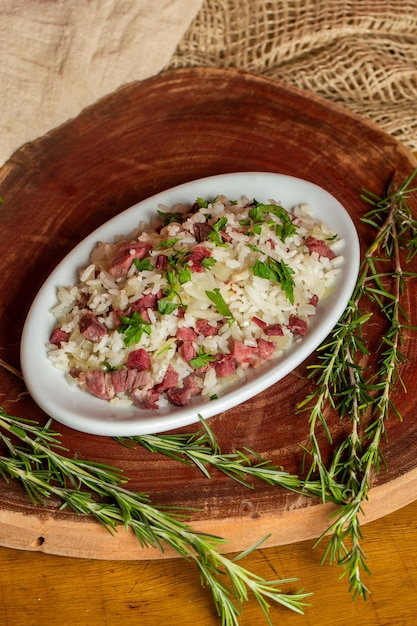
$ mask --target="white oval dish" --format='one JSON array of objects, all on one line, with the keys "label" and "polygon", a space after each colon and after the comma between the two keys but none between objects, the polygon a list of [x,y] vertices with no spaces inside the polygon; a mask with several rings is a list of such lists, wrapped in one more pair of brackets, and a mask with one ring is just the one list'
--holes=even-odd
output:
[{"label": "white oval dish", "polygon": [[[22,334],[21,349],[21,366],[26,385],[33,399],[47,414],[63,424],[80,431],[103,436],[131,436],[157,433],[190,425],[199,421],[199,415],[208,418],[244,402],[283,378],[306,359],[323,341],[337,322],[344,310],[355,286],[360,261],[359,242],[354,224],[344,207],[329,193],[317,185],[295,177],[271,173],[253,172],[240,172],[209,177],[186,183],[160,193],[133,206],[99,227],[72,250],[53,271],[38,293],[29,311]],[[263,203],[275,198],[287,210],[299,204],[310,204],[314,210],[314,216],[330,225],[343,241],[343,249],[337,253],[343,254],[344,262],[332,294],[322,301],[306,336],[294,345],[280,358],[250,372],[248,379],[243,385],[226,393],[218,399],[208,402],[198,398],[188,407],[170,407],[159,410],[144,410],[137,407],[117,407],[68,384],[63,373],[53,366],[47,355],[46,345],[54,325],[54,319],[50,311],[56,303],[56,291],[59,286],[76,284],[78,269],[88,265],[90,253],[98,241],[112,242],[116,236],[130,233],[142,221],[149,221],[160,204],[171,206],[179,202],[191,203],[198,197],[215,197],[219,193],[233,199],[245,195]]]}]

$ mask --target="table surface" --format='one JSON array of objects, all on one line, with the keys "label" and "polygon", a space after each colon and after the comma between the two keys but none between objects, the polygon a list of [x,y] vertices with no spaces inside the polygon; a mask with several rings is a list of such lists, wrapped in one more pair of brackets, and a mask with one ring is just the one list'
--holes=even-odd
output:
[{"label": "table surface", "polygon": [[[200,587],[199,576],[195,566],[180,559],[145,561],[111,561],[79,559],[4,548],[0,548],[0,623],[4,626],[43,626],[51,622],[55,626],[99,626],[116,624],[150,626],[214,626],[219,624],[209,593]],[[351,622],[359,626],[414,626],[417,602],[417,501],[389,515],[364,526],[364,547],[372,574],[366,579],[372,593],[366,603],[362,599],[352,602],[345,580],[337,580],[341,572],[337,566],[319,565],[323,547],[313,548],[313,542],[306,541],[283,546],[258,550],[245,559],[245,566],[267,578],[298,577],[300,584],[313,593],[311,604],[303,617],[277,606],[272,607],[270,615],[274,624],[314,626],[345,626]],[[267,624],[256,602],[252,599],[245,606],[239,623],[243,626],[253,626]]]}]

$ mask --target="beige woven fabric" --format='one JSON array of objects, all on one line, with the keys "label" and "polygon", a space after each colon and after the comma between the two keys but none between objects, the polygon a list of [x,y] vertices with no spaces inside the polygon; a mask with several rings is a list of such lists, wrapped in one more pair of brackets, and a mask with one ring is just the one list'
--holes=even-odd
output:
[{"label": "beige woven fabric", "polygon": [[168,67],[201,66],[234,67],[248,70],[295,85],[334,101],[373,121],[404,144],[410,150],[417,151],[417,0],[204,0],[201,8],[179,45]]},{"label": "beige woven fabric", "polygon": [[80,113],[82,109],[127,83],[146,78],[159,72],[170,59],[179,41],[201,6],[203,0],[99,0],[0,0],[0,165],[25,142],[32,140]]}]

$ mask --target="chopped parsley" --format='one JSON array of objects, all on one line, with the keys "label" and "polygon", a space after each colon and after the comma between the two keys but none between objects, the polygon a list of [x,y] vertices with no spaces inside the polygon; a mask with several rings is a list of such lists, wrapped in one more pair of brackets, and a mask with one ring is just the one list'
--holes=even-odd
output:
[{"label": "chopped parsley", "polygon": [[233,316],[224,299],[221,293],[219,288],[216,288],[212,291],[207,291],[205,292],[207,296],[213,303],[216,307],[217,311],[224,317],[228,319],[228,323],[232,323],[234,320]]},{"label": "chopped parsley", "polygon": [[207,239],[219,246],[228,246],[223,241],[221,236],[220,231],[224,230],[227,224],[228,220],[226,216],[223,216],[216,221],[212,226],[212,230],[208,233]]},{"label": "chopped parsley", "polygon": [[203,198],[199,197],[197,197],[196,200],[196,202],[199,208],[208,208],[208,207],[210,203],[209,201]]},{"label": "chopped parsley", "polygon": [[186,215],[182,213],[172,212],[165,212],[157,209],[157,213],[161,218],[163,226],[165,226],[169,224],[174,222],[181,223],[186,219]]},{"label": "chopped parsley", "polygon": [[206,257],[201,261],[201,265],[206,269],[208,269],[211,267],[216,264],[217,260],[215,258],[211,257]]},{"label": "chopped parsley", "polygon": [[189,363],[194,369],[198,369],[206,366],[209,362],[217,360],[215,359],[217,358],[204,350],[203,346],[200,346],[197,356],[190,360]]},{"label": "chopped parsley", "polygon": [[157,249],[164,249],[172,247],[179,241],[180,241],[180,238],[170,238],[172,239],[164,240],[162,241],[158,244]]},{"label": "chopped parsley", "polygon": [[210,201],[205,199],[201,197],[197,197],[196,199],[196,203],[200,209],[203,208],[208,208],[211,204],[215,203],[218,197],[218,195],[211,200]]},{"label": "chopped parsley", "polygon": [[[253,222],[253,232],[258,235],[260,234],[263,223],[267,223],[270,227],[275,229],[276,236],[280,238],[282,242],[297,232],[297,227],[292,220],[290,215],[283,207],[276,205],[259,203],[255,200],[253,200],[254,205],[249,209],[249,216]],[[281,223],[277,223],[273,220],[267,220],[264,216],[265,214],[274,215],[278,217]]]},{"label": "chopped parsley", "polygon": [[280,283],[282,289],[290,304],[294,304],[294,289],[295,283],[293,278],[294,270],[283,261],[278,261],[268,256],[265,262],[258,260],[256,260],[254,265],[251,268],[255,276]]},{"label": "chopped parsley", "polygon": [[148,270],[152,270],[155,268],[154,267],[149,258],[140,259],[136,258],[132,261],[136,267],[138,271]]},{"label": "chopped parsley", "polygon": [[191,280],[191,271],[190,266],[186,265],[185,265],[179,269],[178,274],[178,280],[181,285]]},{"label": "chopped parsley", "polygon": [[163,315],[171,314],[180,307],[186,308],[183,304],[179,292],[179,286],[190,279],[191,273],[188,266],[180,267],[178,272],[174,269],[172,269],[172,265],[170,262],[171,268],[165,272],[166,279],[168,283],[168,289],[165,290],[164,296],[158,302],[158,312]]},{"label": "chopped parsley", "polygon": [[118,328],[118,332],[124,334],[124,342],[126,346],[130,346],[139,342],[144,332],[149,335],[151,334],[151,324],[142,318],[140,312],[134,311],[130,316],[120,316],[121,324]]},{"label": "chopped parsley", "polygon": [[171,314],[181,306],[180,303],[178,303],[170,301],[169,297],[162,297],[158,302],[158,312],[162,315],[167,315]]}]

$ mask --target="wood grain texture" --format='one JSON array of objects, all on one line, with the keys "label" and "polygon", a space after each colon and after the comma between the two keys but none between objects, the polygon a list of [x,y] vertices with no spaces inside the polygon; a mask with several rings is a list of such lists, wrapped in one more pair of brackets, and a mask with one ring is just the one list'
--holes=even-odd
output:
[{"label": "wood grain texture", "polygon": [[[357,225],[363,250],[371,242],[371,234],[359,220],[368,207],[359,197],[364,186],[381,195],[389,179],[402,180],[417,163],[395,140],[371,124],[331,104],[268,79],[235,70],[193,69],[169,72],[128,87],[97,103],[72,121],[16,152],[0,171],[0,195],[5,199],[0,208],[0,258],[1,268],[0,357],[19,368],[19,343],[21,330],[32,299],[52,269],[90,231],[133,204],[161,190],[200,177],[234,171],[271,171],[303,177],[324,187],[345,205]],[[210,482],[197,470],[140,449],[132,451],[107,438],[85,435],[54,423],[62,434],[62,441],[72,454],[121,467],[130,479],[130,487],[149,494],[155,504],[199,507],[192,519],[194,526],[230,537],[230,551],[247,547],[248,542],[271,531],[270,546],[317,536],[326,526],[329,507],[261,483],[250,491],[213,471]],[[162,554],[141,550],[125,532],[112,540],[90,520],[78,518],[69,511],[58,511],[59,502],[49,502],[45,508],[31,506],[18,484],[0,484],[0,541],[1,545],[60,554],[101,558],[159,558]],[[310,388],[304,363],[278,384],[248,402],[209,420],[224,453],[247,445],[291,472],[299,473],[301,460],[300,445],[308,436],[305,418],[295,415],[295,408]],[[400,393],[396,402],[404,420],[391,419],[388,425],[389,442],[384,449],[389,469],[378,476],[365,510],[367,522],[407,504],[417,497],[417,436],[413,393]],[[0,370],[0,403],[6,411],[44,422],[46,418],[26,393],[21,382]],[[410,335],[403,346],[408,362],[402,373],[406,387],[412,390],[416,382],[416,340]],[[334,416],[329,416],[334,442],[345,436],[347,426]],[[406,291],[411,323],[417,323],[415,306],[416,288],[411,283]],[[375,347],[383,328],[376,315],[374,337]]]},{"label": "wood grain texture", "polygon": [[[0,621],[3,626],[42,626],[49,624],[60,626],[114,626],[122,622],[125,626],[220,626],[208,589],[201,589],[196,567],[179,559],[144,561],[94,560],[73,558],[0,548]],[[364,526],[364,547],[372,574],[364,579],[371,591],[370,600],[352,602],[346,579],[339,580],[340,570],[337,566],[319,565],[324,546],[313,549],[313,541],[296,542],[290,545],[257,550],[240,562],[252,571],[267,578],[298,577],[299,581],[282,586],[287,591],[302,587],[313,595],[303,617],[278,606],[272,606],[270,614],[273,625],[298,626],[345,626],[352,623],[361,626],[414,626],[417,601],[417,501],[408,506]],[[258,604],[252,598],[243,607],[243,613],[239,620],[240,626],[267,626]]]}]

